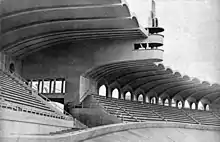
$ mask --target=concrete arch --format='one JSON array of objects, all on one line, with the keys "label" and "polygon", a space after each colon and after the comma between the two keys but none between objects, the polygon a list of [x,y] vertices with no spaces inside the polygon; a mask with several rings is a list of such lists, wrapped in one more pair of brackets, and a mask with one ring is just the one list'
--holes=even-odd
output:
[{"label": "concrete arch", "polygon": [[174,75],[174,76],[178,77],[182,77],[182,76],[179,72],[175,72]]},{"label": "concrete arch", "polygon": [[146,95],[143,89],[137,89],[134,93],[134,98],[135,96],[137,101],[139,96],[141,93],[143,95],[143,99],[145,103]]},{"label": "concrete arch", "polygon": [[121,89],[123,90],[121,90],[123,98],[125,98],[125,94],[128,92],[132,93],[131,94],[131,100],[135,99],[134,98],[134,93],[133,89],[129,86],[125,86],[125,87]]},{"label": "concrete arch", "polygon": [[185,102],[185,101],[180,95],[176,95],[171,99],[174,99],[176,101],[180,101]]},{"label": "concrete arch", "polygon": [[191,97],[189,97],[185,99],[189,101],[189,103],[196,103],[197,105],[198,102],[196,98],[189,96]]},{"label": "concrete arch", "polygon": [[215,83],[211,85],[212,87],[216,88],[220,88],[220,84]]},{"label": "concrete arch", "polygon": [[205,96],[204,98],[209,100],[211,103],[211,104],[216,100],[220,98],[220,92],[213,92],[215,93],[211,93]]},{"label": "concrete arch", "polygon": [[[130,78],[132,76],[134,76],[134,79],[139,73],[143,74],[141,73],[146,72],[150,73],[151,71],[155,71],[157,70],[153,67],[148,67],[148,69],[147,69],[143,67],[138,66],[136,67],[134,66],[133,68],[131,67],[121,69],[121,71],[119,71],[119,70],[114,73],[111,75],[109,75],[109,74],[104,77],[108,80],[109,80],[110,83],[115,81],[116,79],[119,83],[120,82],[121,85],[123,85],[127,84],[127,81],[123,82],[125,81],[122,80]],[[133,69],[136,68],[138,69]]]},{"label": "concrete arch", "polygon": [[114,89],[118,89],[118,94],[119,92],[118,97],[119,98],[121,98],[121,86],[120,85],[116,80],[113,84],[109,85],[109,88],[110,92],[108,92],[112,95],[110,96],[113,97],[113,93]]},{"label": "concrete arch", "polygon": [[140,80],[144,80],[141,78],[145,78],[151,76],[155,76],[155,74],[160,75],[166,74],[166,72],[159,70],[158,72],[155,68],[155,70],[150,70],[138,72],[129,74],[126,75],[117,79],[118,83],[119,81],[121,85],[124,86],[128,84],[130,84],[135,81]]},{"label": "concrete arch", "polygon": [[168,82],[165,84],[161,84],[157,86],[156,86],[153,88],[152,89],[156,91],[158,94],[159,97],[161,93],[162,95],[162,93],[167,91],[168,90],[173,88],[177,86],[180,86],[189,84],[188,81],[186,81],[181,78],[176,78],[178,79],[174,82]]},{"label": "concrete arch", "polygon": [[164,106],[171,106],[171,99],[167,98],[166,97],[163,101]]},{"label": "concrete arch", "polygon": [[156,99],[156,103],[157,105],[158,97],[158,96],[156,92],[152,91],[146,93],[146,97],[148,97],[150,103],[151,101],[151,100],[154,96]]},{"label": "concrete arch", "polygon": [[164,92],[165,93],[163,93],[157,96],[159,97],[163,100],[167,99],[170,100],[170,98],[169,94]]},{"label": "concrete arch", "polygon": [[107,81],[104,79],[102,80],[97,83],[97,88],[96,86],[97,91],[96,91],[99,95],[99,90],[102,85],[105,85],[106,89],[106,97],[110,97],[109,91],[107,90],[109,90],[109,86]]},{"label": "concrete arch", "polygon": [[191,80],[189,76],[188,75],[185,75],[184,74],[183,79],[190,80]]},{"label": "concrete arch", "polygon": [[184,108],[190,109],[190,104],[188,100],[185,100],[184,104]]},{"label": "concrete arch", "polygon": [[111,91],[115,88],[119,88],[117,89],[121,90],[121,86],[116,80],[115,82],[109,85],[109,87]]},{"label": "concrete arch", "polygon": [[143,94],[139,94],[137,97],[137,101],[141,102],[145,102],[145,98]]},{"label": "concrete arch", "polygon": [[137,88],[137,86],[139,86],[141,84],[145,84],[147,82],[152,82],[158,79],[168,78],[169,77],[166,77],[170,75],[162,72],[161,73],[157,75],[153,74],[146,74],[143,76],[136,78],[132,80],[129,80],[125,83],[128,83],[125,85],[129,85],[133,87],[131,88]]},{"label": "concrete arch", "polygon": [[160,70],[165,70],[165,66],[163,64],[159,64],[157,65]]},{"label": "concrete arch", "polygon": [[207,86],[211,86],[211,84],[207,81],[203,81],[202,84]]},{"label": "concrete arch", "polygon": [[[141,61],[137,61],[137,63],[130,61],[132,62],[121,62],[117,64],[111,64],[107,66],[102,67],[92,74],[94,74],[93,77],[95,80],[99,80],[99,79],[104,77],[105,78],[110,82],[112,81],[109,80],[113,80],[112,82],[113,82],[119,78],[120,78],[125,75],[131,73],[142,71],[147,69],[148,70],[154,69],[155,71],[155,65],[151,63],[147,63],[146,60],[139,60]],[[101,72],[100,70],[101,68]]]},{"label": "concrete arch", "polygon": [[203,104],[200,100],[198,103],[198,110],[204,110],[205,109],[204,104],[204,102]]},{"label": "concrete arch", "polygon": [[185,99],[192,95],[192,94],[197,92],[199,90],[204,90],[208,89],[203,87],[205,86],[200,86],[202,85],[198,86],[197,88],[191,88],[183,90],[182,90],[174,95],[179,95],[183,97]]},{"label": "concrete arch", "polygon": [[123,2],[122,1],[122,5],[126,10],[128,14],[129,12],[129,17],[133,16],[132,15],[129,8],[129,4],[124,0],[122,0]]},{"label": "concrete arch", "polygon": [[131,13],[131,17],[132,21],[134,21],[137,27],[140,27],[137,17],[135,13]]},{"label": "concrete arch", "polygon": [[202,82],[197,78],[193,78],[192,81],[193,81],[200,84]]},{"label": "concrete arch", "polygon": [[[148,87],[150,86],[148,85],[152,86],[155,85],[156,82],[165,82],[171,80],[175,80],[175,77],[172,76],[172,74],[168,74],[166,75],[160,75],[156,76],[156,75],[154,76],[140,79],[135,82],[129,83],[130,87],[131,85],[133,89],[136,90],[137,88],[141,88],[145,90],[147,90],[143,88]],[[142,80],[143,80],[143,82],[139,81]]]},{"label": "concrete arch", "polygon": [[120,99],[121,97],[121,95],[119,94],[121,94],[119,89],[117,88],[113,88],[115,89],[112,89],[111,93],[111,97],[114,98]]},{"label": "concrete arch", "polygon": [[184,81],[178,78],[172,77],[171,79],[171,77],[167,79],[156,80],[151,82],[149,82],[145,84],[140,86],[141,89],[142,87],[144,91],[147,92],[151,90],[157,91],[156,90],[155,88],[159,88],[160,90],[160,87],[164,85],[169,83],[173,84],[173,82],[177,83],[178,82],[184,82]]},{"label": "concrete arch", "polygon": [[211,104],[210,100],[209,100],[206,98],[202,98],[202,99],[198,101],[202,102],[203,105],[207,104]]},{"label": "concrete arch", "polygon": [[219,90],[211,88],[212,87],[207,86],[207,89],[203,90],[202,88],[202,90],[198,90],[198,91],[190,95],[192,97],[193,97],[197,99],[197,101],[201,100],[201,99],[211,93],[213,93],[217,91],[220,91],[220,87]]},{"label": "concrete arch", "polygon": [[166,72],[167,71],[172,74],[173,74],[173,70],[170,68],[166,68]]},{"label": "concrete arch", "polygon": [[195,88],[198,88],[202,86],[199,84],[195,84],[194,82],[190,81],[189,84],[184,85],[175,87],[170,89],[165,92],[168,92],[169,93],[171,98],[175,96],[177,94],[183,91]]}]

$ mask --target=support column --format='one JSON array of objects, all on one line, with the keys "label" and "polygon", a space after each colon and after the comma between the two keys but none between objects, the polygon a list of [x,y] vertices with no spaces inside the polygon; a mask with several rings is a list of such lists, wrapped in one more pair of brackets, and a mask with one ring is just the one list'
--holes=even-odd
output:
[{"label": "support column", "polygon": [[64,80],[62,78],[61,89],[61,93],[65,92],[63,91],[64,89]]},{"label": "support column", "polygon": [[121,92],[120,95],[120,99],[124,100],[125,99],[124,94],[124,92]]},{"label": "support column", "polygon": [[51,91],[52,84],[52,80],[50,80],[49,83],[49,93],[53,93],[51,92],[52,90]]},{"label": "support column", "polygon": [[133,94],[132,97],[133,95],[133,99],[131,100],[136,101],[137,101],[137,96]]},{"label": "support column", "polygon": [[169,106],[172,106],[172,99],[167,100],[169,101]]},{"label": "support column", "polygon": [[44,80],[42,80],[41,93],[43,93],[44,87]]},{"label": "support column", "polygon": [[110,87],[106,85],[106,93],[108,94],[106,94],[108,98],[112,98],[112,94],[111,89]]},{"label": "support column", "polygon": [[40,84],[40,80],[36,81],[38,82],[37,89],[39,92]]},{"label": "support column", "polygon": [[56,89],[56,79],[54,79],[53,90],[52,94],[53,93],[57,92],[55,91]]}]

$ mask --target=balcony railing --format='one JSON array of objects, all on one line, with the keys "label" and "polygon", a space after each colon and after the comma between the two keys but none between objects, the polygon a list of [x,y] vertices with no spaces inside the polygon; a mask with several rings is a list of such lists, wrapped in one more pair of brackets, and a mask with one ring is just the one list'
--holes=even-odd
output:
[{"label": "balcony railing", "polygon": [[147,38],[150,47],[153,47],[151,46],[156,47],[164,45],[163,44],[163,42],[164,36],[160,34],[151,34],[148,36],[148,40]]}]

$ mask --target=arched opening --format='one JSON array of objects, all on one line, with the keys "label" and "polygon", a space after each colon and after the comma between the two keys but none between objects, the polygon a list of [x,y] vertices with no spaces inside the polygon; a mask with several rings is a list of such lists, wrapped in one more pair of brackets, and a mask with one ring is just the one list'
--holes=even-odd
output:
[{"label": "arched opening", "polygon": [[146,96],[145,101],[147,103],[149,103],[149,98],[150,97]]},{"label": "arched opening", "polygon": [[158,103],[160,104],[158,105],[163,105],[162,99],[159,97]]},{"label": "arched opening", "polygon": [[194,103],[192,103],[191,108],[191,109],[195,110],[193,109],[196,109],[196,104]]},{"label": "arched opening", "polygon": [[184,107],[186,108],[190,108],[190,106],[188,100],[185,100]]},{"label": "arched opening", "polygon": [[137,100],[139,101],[137,102],[143,102],[143,95],[141,94],[139,95]]},{"label": "arched opening", "polygon": [[129,92],[128,91],[125,95],[125,100],[131,100],[131,93]]},{"label": "arched opening", "polygon": [[151,103],[152,104],[156,104],[156,97],[152,97],[151,100],[150,104]]},{"label": "arched opening", "polygon": [[165,99],[164,104],[164,106],[169,106],[169,100],[167,99]]},{"label": "arched opening", "polygon": [[116,87],[112,92],[112,98],[119,98],[119,91]]},{"label": "arched opening", "polygon": [[52,102],[47,102],[50,104],[54,107],[59,111],[63,113],[64,113],[64,105],[58,102],[50,101]]},{"label": "arched opening", "polygon": [[178,105],[177,103],[179,109],[180,109],[184,106],[183,105],[181,101],[178,101]]},{"label": "arched opening", "polygon": [[174,99],[172,99],[171,104],[172,107],[176,107],[176,103]]},{"label": "arched opening", "polygon": [[198,110],[204,110],[204,107],[201,101],[199,101],[198,106]]},{"label": "arched opening", "polygon": [[14,73],[15,72],[15,68],[14,63],[12,63],[9,65],[9,69],[10,73]]},{"label": "arched opening", "polygon": [[210,108],[208,104],[206,106],[206,111],[209,111]]},{"label": "arched opening", "polygon": [[99,95],[102,96],[107,96],[107,89],[105,85],[101,85],[103,86],[100,86],[99,91]]}]

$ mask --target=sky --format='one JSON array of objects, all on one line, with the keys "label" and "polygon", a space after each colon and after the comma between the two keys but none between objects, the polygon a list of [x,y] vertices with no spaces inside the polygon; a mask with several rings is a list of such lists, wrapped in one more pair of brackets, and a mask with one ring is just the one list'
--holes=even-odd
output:
[{"label": "sky", "polygon": [[[169,67],[175,71],[179,71],[181,74],[199,78],[201,81],[205,80],[211,83],[220,83],[220,62],[219,64],[220,56],[220,0],[155,0],[156,4],[156,15],[159,20],[159,25],[165,29],[164,33],[164,59],[163,64]],[[126,0],[128,4],[131,11],[135,13],[137,17],[140,24],[144,27],[148,27],[148,19],[150,7],[150,0]]]}]

